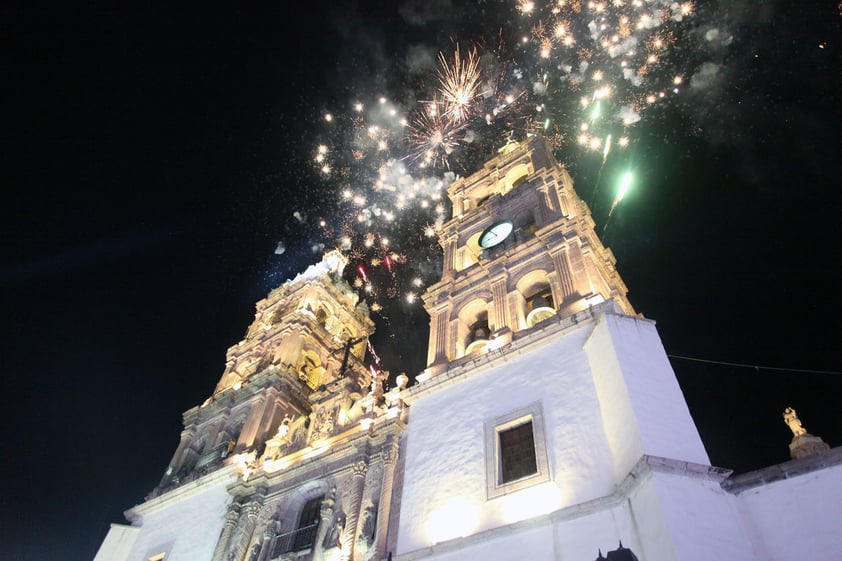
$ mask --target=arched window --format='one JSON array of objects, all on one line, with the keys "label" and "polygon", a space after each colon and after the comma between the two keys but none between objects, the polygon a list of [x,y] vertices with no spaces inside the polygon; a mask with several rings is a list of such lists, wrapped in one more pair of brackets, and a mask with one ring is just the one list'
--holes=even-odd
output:
[{"label": "arched window", "polygon": [[313,548],[317,536],[320,517],[321,505],[325,497],[321,495],[307,501],[301,510],[296,528],[290,531],[276,534],[272,539],[270,550],[269,559],[274,559],[287,553],[304,551]]}]

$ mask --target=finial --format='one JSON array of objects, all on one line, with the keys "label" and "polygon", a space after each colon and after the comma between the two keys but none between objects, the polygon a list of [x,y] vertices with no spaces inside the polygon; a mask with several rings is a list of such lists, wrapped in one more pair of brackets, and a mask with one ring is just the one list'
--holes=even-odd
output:
[{"label": "finial", "polygon": [[819,453],[824,452],[830,449],[829,445],[819,437],[809,434],[803,426],[795,411],[792,407],[787,407],[783,413],[784,421],[789,427],[794,436],[789,446],[790,450],[790,456],[794,459],[804,458]]},{"label": "finial", "polygon": [[784,422],[787,424],[795,437],[801,436],[807,434],[806,430],[803,426],[795,411],[792,407],[787,407],[783,413]]}]

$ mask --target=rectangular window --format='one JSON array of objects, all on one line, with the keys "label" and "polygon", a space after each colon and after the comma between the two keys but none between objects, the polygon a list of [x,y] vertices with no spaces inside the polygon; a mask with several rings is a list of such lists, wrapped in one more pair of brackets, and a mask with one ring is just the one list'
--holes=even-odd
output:
[{"label": "rectangular window", "polygon": [[543,412],[539,401],[528,406],[497,418],[486,421],[485,427],[487,488],[487,495],[489,499],[514,492],[530,486],[550,480],[549,464],[544,434]]},{"label": "rectangular window", "polygon": [[499,432],[500,479],[499,483],[509,483],[530,475],[537,473],[537,466],[533,433],[533,425],[531,420],[518,426]]}]

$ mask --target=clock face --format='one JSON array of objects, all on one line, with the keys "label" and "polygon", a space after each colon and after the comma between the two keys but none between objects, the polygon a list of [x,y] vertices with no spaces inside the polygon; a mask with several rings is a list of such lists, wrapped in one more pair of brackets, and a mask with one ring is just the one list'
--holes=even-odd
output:
[{"label": "clock face", "polygon": [[479,239],[479,246],[484,249],[487,249],[495,246],[501,243],[510,235],[513,230],[513,222],[506,220],[493,224],[482,233]]}]

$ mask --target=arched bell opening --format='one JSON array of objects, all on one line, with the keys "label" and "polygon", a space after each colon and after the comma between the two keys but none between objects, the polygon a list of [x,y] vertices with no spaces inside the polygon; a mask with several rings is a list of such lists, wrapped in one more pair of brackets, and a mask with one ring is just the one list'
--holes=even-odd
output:
[{"label": "arched bell opening", "polygon": [[506,193],[522,185],[528,181],[530,171],[528,166],[524,164],[520,164],[511,168],[506,174],[503,180],[502,192]]},{"label": "arched bell opening", "polygon": [[462,307],[458,314],[458,329],[456,358],[486,351],[490,338],[491,332],[488,321],[488,302],[482,298],[477,298]]},{"label": "arched bell opening", "polygon": [[465,355],[477,354],[486,351],[490,340],[490,331],[487,316],[477,321],[471,326],[469,331]]},{"label": "arched bell opening", "polygon": [[535,269],[523,275],[516,283],[517,292],[516,305],[521,328],[528,329],[557,314],[557,305],[553,296],[549,277],[546,271],[542,269]]},{"label": "arched bell opening", "polygon": [[312,389],[316,389],[321,383],[322,376],[325,370],[317,353],[311,350],[302,351],[301,359],[298,365],[297,370],[299,379],[308,385]]},{"label": "arched bell opening", "polygon": [[530,297],[526,299],[527,309],[526,323],[530,328],[545,320],[557,314],[550,287],[546,286],[541,290]]}]

